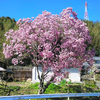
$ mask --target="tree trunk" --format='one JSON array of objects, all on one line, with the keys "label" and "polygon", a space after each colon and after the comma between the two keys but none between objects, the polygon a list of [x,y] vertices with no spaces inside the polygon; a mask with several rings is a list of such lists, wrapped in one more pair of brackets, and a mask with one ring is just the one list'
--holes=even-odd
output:
[{"label": "tree trunk", "polygon": [[42,80],[42,76],[40,80],[39,90],[38,94],[43,94],[48,87],[54,79],[56,77],[55,76],[51,77],[51,78],[44,86],[44,77]]},{"label": "tree trunk", "polygon": [[40,76],[38,68],[38,65],[37,67],[38,78],[40,81],[40,82],[38,94],[43,94],[45,91],[47,87],[48,89],[48,87],[54,79],[55,77],[55,75],[52,77],[51,78],[44,86],[44,79],[46,78],[44,78],[47,73],[48,75],[48,71],[44,76],[44,71],[42,70],[41,78]]},{"label": "tree trunk", "polygon": [[39,91],[38,94],[43,94],[44,92],[44,80],[42,79],[40,79]]}]

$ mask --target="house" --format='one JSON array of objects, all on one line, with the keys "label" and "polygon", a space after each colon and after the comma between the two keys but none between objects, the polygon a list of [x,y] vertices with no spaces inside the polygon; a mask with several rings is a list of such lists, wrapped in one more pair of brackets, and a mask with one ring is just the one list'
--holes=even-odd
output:
[{"label": "house", "polygon": [[26,81],[30,79],[32,79],[32,68],[34,67],[30,66],[31,67],[27,66],[19,66],[15,65],[17,66],[8,66],[7,69],[14,72],[13,77],[14,80],[17,81]]},{"label": "house", "polygon": [[100,57],[93,57],[94,63],[91,69],[91,72],[96,72],[94,71],[100,67]]},{"label": "house", "polygon": [[100,57],[93,57],[94,63],[93,65],[96,66],[100,67]]},{"label": "house", "polygon": [[[81,74],[78,68],[73,68],[65,70],[69,72],[69,78],[65,80],[67,81],[70,81],[71,79],[71,82],[76,82],[77,83],[81,82]],[[36,69],[36,67],[33,67],[32,72],[32,82],[34,83],[35,82],[39,82],[38,75]],[[93,66],[100,66],[100,62],[98,61],[100,61],[100,57],[93,57],[93,59],[95,63],[94,62]],[[89,65],[86,61],[83,65],[87,67],[89,66]],[[39,66],[39,72],[41,75],[42,70],[41,66],[40,68]],[[50,72],[49,75],[52,75],[54,73]],[[49,80],[49,77],[46,81],[45,79],[45,82]],[[91,72],[91,69],[90,70]]]},{"label": "house", "polygon": [[10,77],[13,72],[9,70],[5,69],[2,67],[0,67],[0,81],[3,80],[7,80],[9,77],[9,75]]},{"label": "house", "polygon": [[[79,72],[78,68],[72,68],[67,70],[65,70],[69,72],[69,78],[65,80],[67,81],[70,81],[71,79],[71,82],[80,82],[80,70]],[[37,71],[35,66],[32,70],[32,82],[34,82],[32,83],[39,82]],[[40,67],[38,69],[41,76],[42,70],[42,68]],[[49,72],[49,76],[51,76],[53,73],[54,72]],[[45,82],[47,82],[50,78],[50,77],[46,79]]]}]

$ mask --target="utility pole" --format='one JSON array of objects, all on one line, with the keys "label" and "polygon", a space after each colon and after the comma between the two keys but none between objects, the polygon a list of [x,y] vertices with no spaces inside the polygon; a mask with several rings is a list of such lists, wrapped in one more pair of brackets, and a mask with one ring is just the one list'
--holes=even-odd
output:
[{"label": "utility pole", "polygon": [[85,11],[84,18],[85,20],[89,20],[88,13],[87,0],[85,3]]}]

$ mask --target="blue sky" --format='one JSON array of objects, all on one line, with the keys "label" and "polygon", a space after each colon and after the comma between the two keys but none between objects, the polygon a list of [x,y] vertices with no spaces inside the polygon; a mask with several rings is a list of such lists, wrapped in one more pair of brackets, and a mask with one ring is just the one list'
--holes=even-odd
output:
[{"label": "blue sky", "polygon": [[40,14],[45,10],[51,12],[53,14],[59,14],[64,9],[68,7],[72,7],[74,12],[75,11],[78,15],[79,20],[80,19],[84,19],[85,5],[85,1],[87,1],[88,5],[88,12],[89,20],[92,21],[99,21],[100,23],[100,0],[0,0],[0,17],[5,16],[5,17],[9,16],[11,18],[15,18],[16,22],[17,21],[21,18],[25,18],[29,17],[29,18],[38,16],[38,14]]}]

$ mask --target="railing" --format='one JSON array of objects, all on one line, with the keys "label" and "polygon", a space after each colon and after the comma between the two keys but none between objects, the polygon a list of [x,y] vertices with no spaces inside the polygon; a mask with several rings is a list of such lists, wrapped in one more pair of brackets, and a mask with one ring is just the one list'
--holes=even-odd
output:
[{"label": "railing", "polygon": [[10,96],[0,96],[0,100],[14,100],[27,99],[32,100],[30,99],[35,99],[46,98],[44,99],[49,98],[66,98],[67,96],[68,100],[69,100],[69,97],[80,97],[93,96],[100,96],[100,93],[64,93],[60,94],[40,94],[28,95],[24,95]]}]

